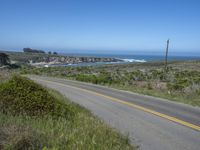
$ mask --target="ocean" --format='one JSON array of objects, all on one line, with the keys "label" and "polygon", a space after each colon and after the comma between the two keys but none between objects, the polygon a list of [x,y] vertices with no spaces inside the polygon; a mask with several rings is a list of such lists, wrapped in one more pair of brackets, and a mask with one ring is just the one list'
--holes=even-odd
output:
[{"label": "ocean", "polygon": [[[161,55],[155,54],[157,55],[149,54],[135,54],[137,55],[129,54],[112,54],[94,53],[65,53],[64,55],[76,56],[93,57],[101,57],[116,58],[124,60],[124,62],[146,62],[159,61],[163,61],[165,59],[165,55]],[[200,54],[195,54],[197,55],[191,54],[184,54],[182,55],[168,55],[168,59],[169,61],[173,61],[190,60],[200,60]]]},{"label": "ocean", "polygon": [[[156,54],[157,55],[149,54],[150,55],[140,54],[141,55],[137,54],[136,55],[128,54],[114,54],[92,53],[64,53],[63,55],[71,56],[88,57],[100,57],[115,58],[123,60],[123,63],[122,61],[118,62],[105,62],[87,63],[72,64],[68,64],[50,65],[53,66],[89,66],[95,66],[109,64],[130,63],[141,63],[148,62],[159,61],[163,61],[165,60],[165,56],[164,55],[160,55]],[[169,55],[168,58],[169,61],[175,61],[192,60],[200,60],[200,55],[192,55],[186,54],[184,55]]]}]

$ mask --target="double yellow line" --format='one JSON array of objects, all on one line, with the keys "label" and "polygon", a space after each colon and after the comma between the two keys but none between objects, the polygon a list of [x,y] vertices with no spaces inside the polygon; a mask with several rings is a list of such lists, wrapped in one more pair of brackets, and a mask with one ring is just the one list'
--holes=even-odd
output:
[{"label": "double yellow line", "polygon": [[195,130],[200,131],[200,126],[195,125],[185,121],[179,119],[171,116],[166,115],[150,109],[143,107],[133,103],[128,102],[112,97],[102,94],[92,91],[76,87],[67,85],[61,83],[53,82],[54,81],[40,80],[43,81],[59,85],[72,88],[76,89],[89,93],[94,94],[98,96],[100,96],[113,101],[126,105],[131,107],[136,108],[145,112],[150,113],[157,116],[161,117],[174,122],[185,126],[191,128]]}]

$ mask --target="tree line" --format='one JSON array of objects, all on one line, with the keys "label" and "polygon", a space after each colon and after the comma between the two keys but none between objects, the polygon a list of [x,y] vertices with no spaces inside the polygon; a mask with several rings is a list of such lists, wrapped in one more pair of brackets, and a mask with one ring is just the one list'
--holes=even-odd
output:
[{"label": "tree line", "polygon": [[[41,53],[45,54],[45,51],[41,50],[34,49],[28,48],[23,48],[23,52],[30,53]],[[57,52],[53,52],[49,51],[48,53],[49,55],[54,54],[52,55],[57,55]]]},{"label": "tree line", "polygon": [[23,48],[24,53],[25,52],[32,53],[45,53],[45,51],[41,50],[34,49],[28,48]]}]

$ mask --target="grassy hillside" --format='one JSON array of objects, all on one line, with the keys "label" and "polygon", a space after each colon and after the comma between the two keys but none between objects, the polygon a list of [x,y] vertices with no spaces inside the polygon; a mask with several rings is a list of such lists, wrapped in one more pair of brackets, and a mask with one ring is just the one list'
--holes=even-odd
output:
[{"label": "grassy hillside", "polygon": [[38,62],[43,61],[45,59],[50,56],[56,56],[58,55],[53,55],[52,53],[52,55],[41,53],[31,53],[19,52],[3,51],[1,51],[9,55],[10,60],[15,61],[21,63],[28,63],[31,59],[34,63],[35,61]]},{"label": "grassy hillside", "polygon": [[33,74],[50,76],[66,78],[80,81],[87,82],[109,86],[116,88],[128,90],[144,94],[149,95],[166,98],[172,100],[181,102],[196,106],[200,106],[200,61],[185,61],[181,62],[170,62],[168,66],[168,70],[165,71],[163,62],[140,63],[132,64],[124,64],[89,67],[64,67],[42,68],[24,69],[21,73],[29,74]]},{"label": "grassy hillside", "polygon": [[112,129],[108,127],[99,120],[94,117],[85,109],[73,103],[58,93],[54,91],[46,89],[24,77],[14,76],[8,81],[0,84],[0,149],[22,150],[33,149],[70,149],[136,149],[130,145],[127,137],[124,137]]}]

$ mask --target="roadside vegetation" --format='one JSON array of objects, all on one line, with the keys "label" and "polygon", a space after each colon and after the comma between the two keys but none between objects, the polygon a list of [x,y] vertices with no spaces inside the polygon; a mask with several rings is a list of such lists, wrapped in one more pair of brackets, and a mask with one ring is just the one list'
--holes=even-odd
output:
[{"label": "roadside vegetation", "polygon": [[5,69],[0,69],[0,84],[9,80],[13,74],[14,75],[16,72],[17,74],[16,70],[11,69],[13,70],[7,69],[3,68]]},{"label": "roadside vegetation", "polygon": [[182,62],[171,62],[169,63],[167,71],[164,68],[164,64],[161,62],[141,63],[129,64],[120,64],[90,67],[59,67],[23,69],[20,73],[27,74],[32,74],[59,77],[75,80],[108,86],[120,89],[128,90],[139,93],[165,98],[175,101],[186,103],[195,106],[200,106],[200,61],[186,61]]},{"label": "roadside vegetation", "polygon": [[128,138],[121,135],[115,130],[110,128],[99,120],[94,117],[90,112],[76,104],[73,103],[58,93],[52,90],[48,90],[28,79],[24,77],[16,76],[16,75],[0,84],[0,149],[4,150],[13,150],[42,149],[44,150],[51,149],[135,149],[134,147],[130,146]]}]

